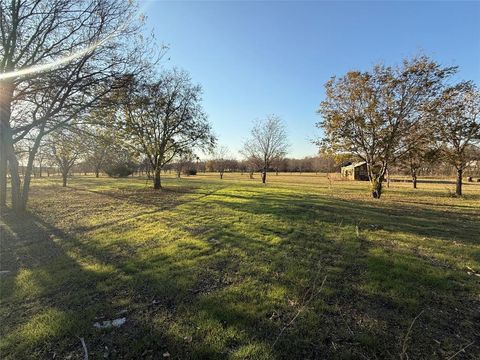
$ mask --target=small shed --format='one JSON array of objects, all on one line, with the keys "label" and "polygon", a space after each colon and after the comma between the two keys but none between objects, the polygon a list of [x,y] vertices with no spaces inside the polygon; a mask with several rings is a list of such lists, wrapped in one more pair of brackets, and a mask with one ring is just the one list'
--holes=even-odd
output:
[{"label": "small shed", "polygon": [[341,174],[343,178],[350,180],[368,181],[367,163],[365,162],[358,162],[356,163],[351,163],[341,167]]}]

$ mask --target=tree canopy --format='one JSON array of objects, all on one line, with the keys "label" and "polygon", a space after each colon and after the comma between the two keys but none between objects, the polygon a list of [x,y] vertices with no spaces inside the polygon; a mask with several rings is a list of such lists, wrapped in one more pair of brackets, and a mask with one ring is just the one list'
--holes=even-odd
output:
[{"label": "tree canopy", "polygon": [[[435,99],[444,87],[447,79],[456,71],[456,67],[444,67],[429,58],[422,56],[404,60],[400,66],[394,67],[377,65],[367,72],[351,71],[339,78],[334,77],[325,84],[326,96],[318,111],[322,116],[322,120],[316,125],[324,130],[325,136],[321,143],[337,152],[351,153],[367,163],[368,173],[372,186],[372,196],[378,199],[381,195],[382,185],[388,166],[404,155],[415,142],[411,138],[407,142],[405,136],[422,120],[426,105]],[[425,135],[420,132],[419,138]]]},{"label": "tree canopy", "polygon": [[142,154],[147,158],[154,172],[154,188],[161,188],[160,176],[162,168],[176,157],[188,152],[195,148],[209,149],[215,145],[216,140],[201,104],[202,91],[200,85],[193,84],[189,74],[184,71],[175,69],[170,71],[164,71],[153,81],[132,80],[128,86],[124,96],[122,109],[117,113],[116,126],[121,129],[124,137],[129,142]]},{"label": "tree canopy", "polygon": [[287,132],[283,121],[277,115],[269,115],[264,120],[260,120],[256,122],[250,132],[250,137],[245,141],[241,152],[246,159],[255,167],[262,170],[262,182],[266,183],[266,172],[273,163],[286,155],[288,149]]}]

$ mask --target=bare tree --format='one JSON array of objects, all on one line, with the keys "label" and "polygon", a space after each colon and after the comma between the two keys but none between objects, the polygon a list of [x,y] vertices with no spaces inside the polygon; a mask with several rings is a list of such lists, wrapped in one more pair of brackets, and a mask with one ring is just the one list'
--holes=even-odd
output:
[{"label": "bare tree", "polygon": [[[18,211],[24,210],[27,202],[31,175],[34,159],[43,137],[76,119],[80,119],[85,111],[96,104],[111,91],[119,74],[136,72],[145,66],[145,62],[137,61],[139,52],[134,49],[136,42],[131,38],[137,34],[138,23],[135,18],[136,8],[133,2],[120,2],[113,0],[88,0],[82,1],[56,0],[1,0],[0,5],[0,200],[0,205],[5,206],[7,162],[10,170],[12,188],[12,207]],[[15,153],[15,144],[23,140],[31,141],[28,163],[22,185]]]},{"label": "bare tree", "polygon": [[223,177],[225,170],[229,163],[229,151],[227,147],[222,145],[218,147],[217,147],[213,155],[213,166],[214,170],[218,172],[220,176],[220,179],[223,179]]},{"label": "bare tree", "polygon": [[438,125],[436,126],[442,146],[441,151],[446,162],[455,167],[456,171],[456,195],[462,196],[462,181],[463,173],[470,159],[469,155],[474,153],[468,150],[472,145],[480,143],[480,94],[478,89],[470,82],[462,82],[454,86],[445,89],[441,95],[431,103],[430,108],[431,115]]},{"label": "bare tree", "polygon": [[226,169],[231,172],[235,172],[239,170],[239,164],[238,160],[232,157],[228,159],[227,158],[226,165]]},{"label": "bare tree", "polygon": [[275,172],[275,175],[278,176],[279,174],[280,169],[285,159],[283,156],[278,158],[273,161],[272,166]]},{"label": "bare tree", "polygon": [[404,167],[408,169],[412,178],[412,185],[415,190],[417,187],[418,176],[421,169],[427,165],[433,163],[438,160],[439,151],[438,150],[438,143],[436,139],[436,127],[429,117],[425,117],[410,127],[409,131],[404,134],[404,142],[406,150],[403,155],[399,158],[400,164]]},{"label": "bare tree", "polygon": [[320,144],[334,152],[352,154],[367,163],[367,168],[374,198],[381,198],[382,186],[388,167],[407,152],[409,145],[416,142],[404,141],[404,137],[421,119],[424,106],[438,95],[444,85],[444,80],[457,71],[455,67],[443,67],[427,57],[417,57],[410,60],[406,60],[398,67],[375,66],[371,72],[352,71],[339,78],[334,77],[326,83],[326,99],[321,103],[319,112],[324,119],[316,125],[325,130],[325,137]]},{"label": "bare tree", "polygon": [[161,169],[176,157],[183,154],[196,147],[207,149],[212,147],[216,140],[212,134],[211,127],[201,105],[201,86],[192,84],[189,74],[183,71],[173,70],[163,72],[155,82],[151,83],[132,81],[127,94],[124,109],[117,119],[117,124],[123,131],[123,135],[149,160],[153,173],[153,184],[155,189],[161,189]]},{"label": "bare tree", "polygon": [[266,177],[268,169],[270,168],[275,161],[285,156],[288,149],[287,136],[285,125],[279,117],[274,115],[269,115],[262,121],[257,121],[252,129],[250,133],[250,138],[245,142],[241,152],[247,160],[256,166],[257,168],[262,170],[262,183],[266,183]]},{"label": "bare tree", "polygon": [[48,156],[47,151],[48,151],[45,146],[40,146],[37,152],[37,154],[35,158],[37,166],[38,166],[38,170],[35,174],[35,176],[41,178],[43,174],[43,167],[46,161]]}]

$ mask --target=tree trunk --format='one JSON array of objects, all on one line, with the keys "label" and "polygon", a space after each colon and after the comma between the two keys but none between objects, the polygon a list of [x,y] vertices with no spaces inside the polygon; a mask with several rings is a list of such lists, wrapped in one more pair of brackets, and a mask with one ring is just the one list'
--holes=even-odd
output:
[{"label": "tree trunk", "polygon": [[376,199],[378,199],[381,197],[382,191],[382,180],[381,178],[377,178],[372,181],[372,197]]},{"label": "tree trunk", "polygon": [[220,179],[223,179],[223,172],[220,172]]},{"label": "tree trunk", "polygon": [[63,181],[62,186],[65,187],[67,186],[67,182],[68,172],[62,172],[62,179]]},{"label": "tree trunk", "polygon": [[9,156],[10,145],[12,141],[12,136],[10,130],[11,104],[13,96],[13,83],[7,80],[0,82],[0,207],[5,206],[6,205],[7,189],[7,180],[8,164],[7,164]]},{"label": "tree trunk", "polygon": [[99,178],[99,169],[97,169],[99,168],[95,169],[95,177],[98,178]]},{"label": "tree trunk", "polygon": [[[40,143],[42,142],[43,134],[45,126],[41,126],[34,143],[33,146],[28,153],[28,158],[27,167],[25,170],[25,175],[23,179],[23,185],[21,201],[20,206],[20,211],[25,211],[27,207],[28,197],[30,190],[30,184],[32,177],[32,172],[34,168],[33,163],[35,160],[35,155],[37,155],[37,152],[40,147]],[[40,166],[40,177],[42,176],[41,169],[41,163]]]},{"label": "tree trunk", "polygon": [[8,144],[7,153],[8,161],[10,170],[11,182],[11,195],[12,209],[17,212],[21,212],[21,182],[19,173],[18,162],[16,155],[14,151],[13,144]]},{"label": "tree trunk", "polygon": [[380,198],[382,194],[382,184],[385,178],[385,174],[387,173],[388,169],[387,165],[388,164],[384,163],[373,165],[367,161],[367,167],[368,175],[371,185],[372,197],[376,199]]},{"label": "tree trunk", "polygon": [[5,142],[3,138],[4,132],[0,130],[0,207],[6,206],[7,188],[7,150]]},{"label": "tree trunk", "polygon": [[23,182],[23,186],[20,199],[19,210],[24,211],[26,210],[26,207],[28,200],[29,191],[33,169],[33,164],[37,148],[39,148],[34,146],[29,152],[29,156]]},{"label": "tree trunk", "polygon": [[154,185],[154,189],[161,189],[161,170],[160,168],[156,168],[154,172],[154,179],[153,181]]},{"label": "tree trunk", "polygon": [[21,191],[21,195],[19,199],[20,200],[19,205],[19,211],[25,211],[27,205],[29,194],[32,173],[34,170],[34,163],[35,157],[39,148],[43,137],[44,131],[44,126],[41,126],[34,143],[32,148],[29,150],[29,154],[27,165],[25,171],[23,182],[23,187]]},{"label": "tree trunk", "polygon": [[462,196],[462,183],[463,169],[461,168],[459,169],[457,169],[456,186],[456,192],[455,192],[457,196]]},{"label": "tree trunk", "polygon": [[266,179],[267,173],[266,169],[264,168],[262,172],[262,183],[264,184],[266,183]]},{"label": "tree trunk", "polygon": [[413,188],[416,189],[417,189],[417,173],[416,169],[412,169],[411,172],[412,176],[412,180]]}]

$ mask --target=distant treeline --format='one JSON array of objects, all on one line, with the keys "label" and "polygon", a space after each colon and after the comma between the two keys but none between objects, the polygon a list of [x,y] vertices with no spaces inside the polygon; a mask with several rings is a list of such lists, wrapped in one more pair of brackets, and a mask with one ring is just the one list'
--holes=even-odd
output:
[{"label": "distant treeline", "polygon": [[[166,165],[163,169],[164,173],[174,173],[178,175],[193,175],[198,172],[202,173],[209,172],[219,172],[222,167],[224,172],[236,172],[245,173],[262,171],[262,168],[255,168],[249,161],[233,159],[223,159],[220,167],[218,159],[202,160],[193,158],[189,159],[188,158],[181,161],[177,161]],[[336,157],[327,155],[321,155],[317,156],[309,156],[302,158],[285,158],[278,161],[268,169],[269,172],[292,173],[332,173],[339,172],[342,166],[354,160],[344,156],[340,159]],[[456,173],[456,169],[452,166],[438,160],[437,162],[427,163],[419,170],[419,176],[425,176],[453,177]],[[52,161],[43,161],[43,163],[37,163],[34,167],[34,177],[42,177],[61,174],[59,169]],[[95,174],[97,169],[96,165],[88,161],[82,161],[71,168],[70,175],[78,174],[79,175]],[[130,162],[131,174],[142,175],[148,175],[152,172],[148,161],[137,161]],[[471,161],[466,168],[465,176],[480,177],[480,161]],[[390,175],[395,175],[410,176],[410,169],[402,163],[391,168]],[[101,172],[106,173],[108,163],[102,167]],[[20,166],[21,173],[25,170],[25,166]]]}]

